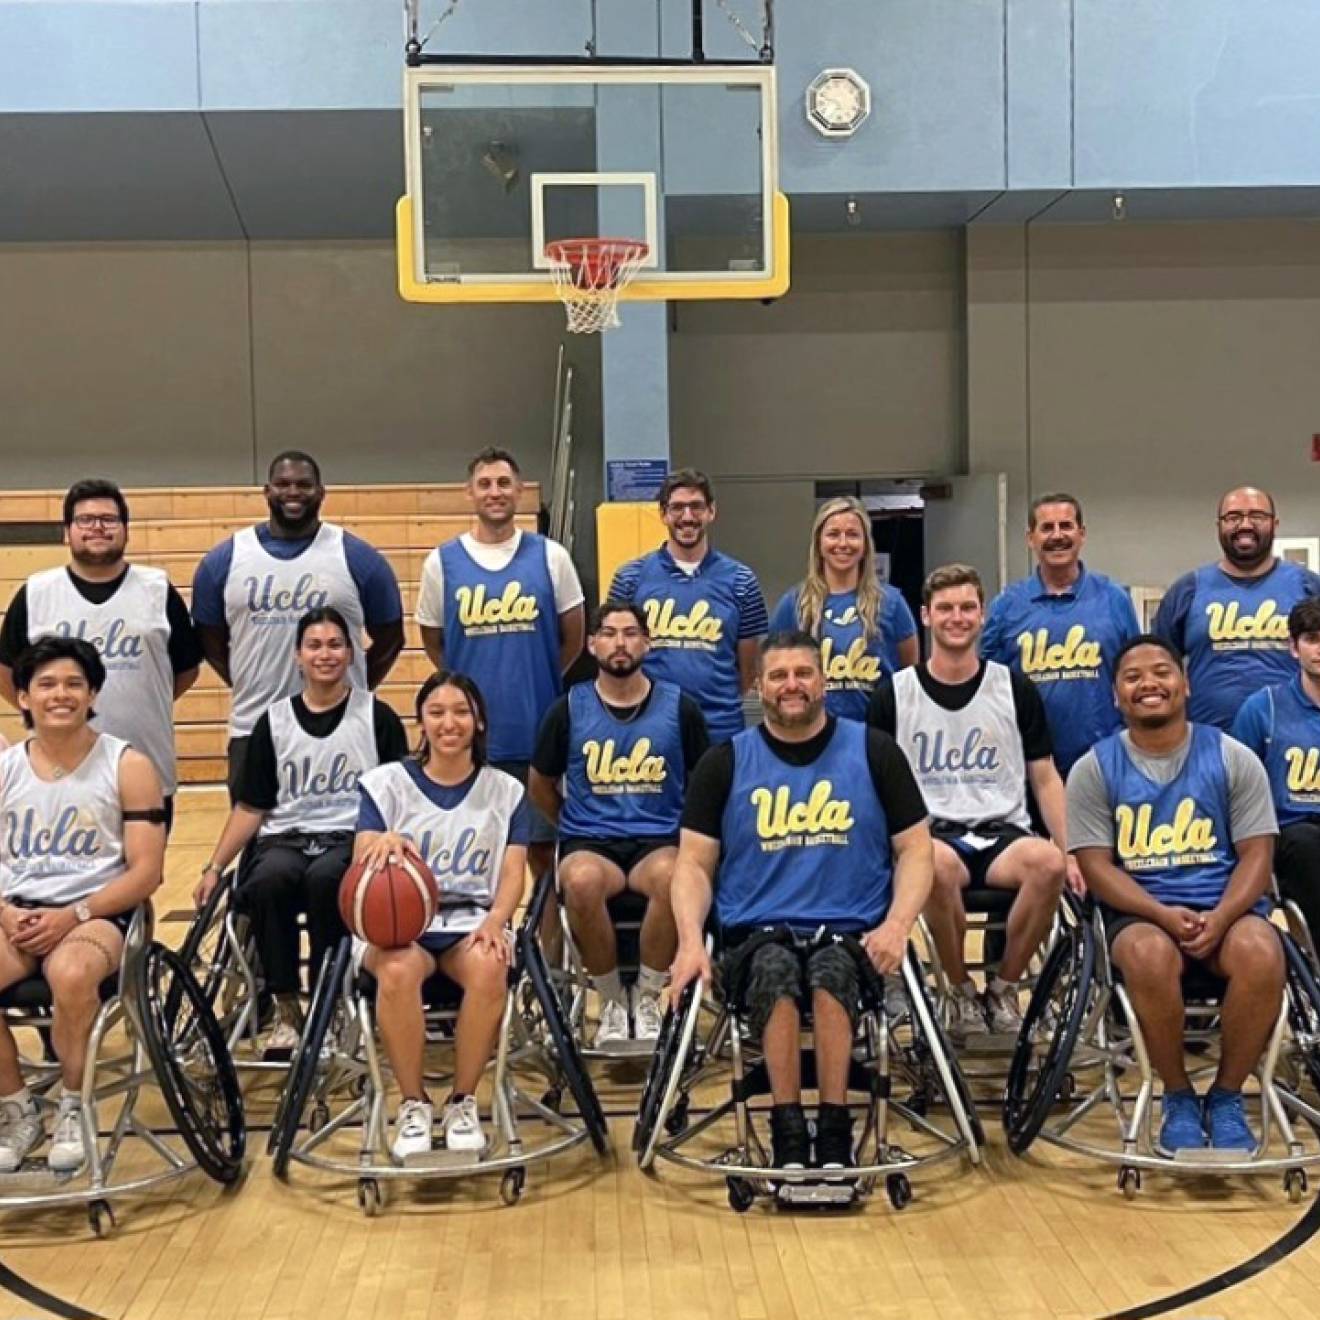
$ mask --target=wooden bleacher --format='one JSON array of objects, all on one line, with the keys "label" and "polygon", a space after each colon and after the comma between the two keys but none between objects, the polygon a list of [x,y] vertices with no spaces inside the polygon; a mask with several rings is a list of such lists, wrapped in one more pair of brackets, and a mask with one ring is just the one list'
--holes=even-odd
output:
[{"label": "wooden bleacher", "polygon": [[[421,566],[432,547],[472,527],[473,519],[463,485],[338,486],[329,491],[322,515],[382,550],[399,579],[405,614],[405,649],[377,694],[408,719],[417,685],[430,672],[414,617]],[[203,555],[225,537],[269,515],[262,493],[249,487],[125,489],[131,513],[128,559],[165,568],[186,601],[190,598],[193,573]],[[180,784],[218,784],[224,782],[228,689],[205,664],[197,684],[175,704]],[[0,606],[4,606],[32,572],[68,562],[64,545],[18,545],[6,543],[6,524],[61,523],[63,491],[0,491]],[[534,531],[540,488],[528,484],[519,510],[519,525]],[[0,733],[11,740],[22,739],[23,729],[17,713],[0,704]]]}]

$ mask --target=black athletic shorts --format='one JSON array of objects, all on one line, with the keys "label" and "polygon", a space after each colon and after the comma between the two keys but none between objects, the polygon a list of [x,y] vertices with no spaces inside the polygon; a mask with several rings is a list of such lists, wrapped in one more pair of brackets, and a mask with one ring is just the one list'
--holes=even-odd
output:
[{"label": "black athletic shorts", "polygon": [[[1136,914],[1119,910],[1102,903],[1098,905],[1103,919],[1107,946],[1112,951],[1117,936],[1124,930],[1133,925],[1146,924],[1162,929],[1146,917]],[[1207,907],[1191,904],[1182,904],[1193,912],[1204,912],[1212,910],[1213,906]],[[1244,915],[1254,915],[1268,921],[1268,910],[1254,910]],[[1189,959],[1194,964],[1204,965],[1203,960]]]},{"label": "black athletic shorts", "polygon": [[625,839],[597,839],[580,837],[562,838],[559,844],[559,858],[561,862],[575,852],[591,852],[615,864],[626,876],[649,855],[661,849],[678,846],[678,836],[644,836]]},{"label": "black athletic shorts", "polygon": [[[969,872],[969,889],[983,889],[989,887],[987,878],[988,870],[1003,852],[1020,838],[1034,837],[1026,830],[1007,822],[998,822],[978,828],[955,822],[932,821],[932,835],[952,847]],[[978,841],[988,838],[992,841],[981,846]],[[968,838],[975,835],[975,841]]]},{"label": "black athletic shorts", "polygon": [[[126,934],[131,924],[135,909],[130,908],[128,911],[113,915],[94,919],[99,920],[105,920],[116,926],[122,933]],[[31,910],[39,909],[48,905],[31,900],[15,898],[8,900],[14,907]],[[60,904],[54,906],[72,906],[68,904]]]}]

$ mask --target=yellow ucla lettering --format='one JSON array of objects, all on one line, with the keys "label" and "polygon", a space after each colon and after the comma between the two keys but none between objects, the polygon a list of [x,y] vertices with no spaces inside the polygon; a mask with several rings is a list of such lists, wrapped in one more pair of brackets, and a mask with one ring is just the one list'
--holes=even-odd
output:
[{"label": "yellow ucla lettering", "polygon": [[822,668],[827,682],[854,681],[875,684],[881,678],[881,662],[879,658],[866,653],[864,639],[858,636],[845,651],[837,650],[831,638],[824,638],[821,647]]},{"label": "yellow ucla lettering", "polygon": [[1125,804],[1117,806],[1115,814],[1118,827],[1117,850],[1121,858],[1167,857],[1188,852],[1205,853],[1213,850],[1218,843],[1211,818],[1197,816],[1195,800],[1187,796],[1178,803],[1172,823],[1152,826],[1153,807],[1147,802],[1135,810]]},{"label": "yellow ucla lettering", "polygon": [[1046,628],[1020,634],[1017,640],[1021,656],[1022,672],[1028,674],[1074,669],[1099,669],[1101,662],[1101,650],[1099,642],[1087,641],[1084,626],[1074,625],[1061,643],[1050,644]]},{"label": "yellow ucla lettering", "polygon": [[1209,636],[1212,641],[1251,641],[1255,640],[1286,641],[1288,635],[1287,616],[1279,612],[1277,601],[1265,600],[1252,614],[1243,613],[1237,601],[1208,603],[1205,609],[1209,618]]},{"label": "yellow ucla lettering", "polygon": [[518,622],[533,622],[539,617],[539,606],[535,595],[523,595],[520,581],[510,580],[499,597],[489,598],[485,584],[478,584],[475,588],[464,586],[457,589],[459,623],[466,627]]},{"label": "yellow ucla lettering", "polygon": [[1320,792],[1320,748],[1288,747],[1284,753],[1287,769],[1286,786],[1290,792]]},{"label": "yellow ucla lettering", "polygon": [[764,787],[753,790],[749,800],[756,810],[756,827],[759,837],[767,840],[787,837],[791,834],[842,833],[850,830],[854,823],[848,800],[832,799],[833,786],[830,780],[821,780],[813,788],[806,802],[793,802],[788,786],[782,786],[773,792]]},{"label": "yellow ucla lettering", "polygon": [[613,738],[600,742],[591,739],[583,745],[588,780],[595,784],[662,784],[666,777],[666,762],[663,756],[651,754],[651,740],[643,736],[626,755],[617,755]]},{"label": "yellow ucla lettering", "polygon": [[709,602],[697,601],[689,614],[678,613],[674,599],[664,600],[647,600],[644,605],[649,628],[653,639],[693,640],[715,643],[721,640],[723,632],[722,620],[711,615]]}]

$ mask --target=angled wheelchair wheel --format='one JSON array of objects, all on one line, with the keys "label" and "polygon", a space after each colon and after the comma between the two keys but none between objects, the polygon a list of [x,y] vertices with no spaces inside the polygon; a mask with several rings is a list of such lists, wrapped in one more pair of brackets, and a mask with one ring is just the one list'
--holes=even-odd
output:
[{"label": "angled wheelchair wheel", "polygon": [[1089,1008],[1095,972],[1095,948],[1093,928],[1086,921],[1062,924],[1032,993],[1010,1065],[1002,1109],[1002,1122],[1010,1149],[1019,1156],[1025,1153],[1041,1130],[1065,1084],[1068,1068]]},{"label": "angled wheelchair wheel", "polygon": [[291,1064],[276,1111],[268,1141],[268,1152],[273,1156],[273,1170],[277,1177],[285,1177],[292,1148],[313,1092],[323,1049],[346,978],[351,957],[351,943],[345,937],[323,964],[306,1018],[303,1033]]},{"label": "angled wheelchair wheel", "polygon": [[1311,963],[1290,935],[1282,937],[1286,965],[1286,989],[1288,1018],[1295,1058],[1315,1089],[1320,1093],[1320,984]]},{"label": "angled wheelchair wheel", "polygon": [[700,981],[694,981],[685,987],[676,1004],[671,1004],[667,1012],[650,1063],[631,1143],[633,1151],[643,1159],[643,1168],[649,1165],[662,1112],[665,1108],[674,1074],[684,1067],[693,1032],[688,1029],[689,1019],[700,1012]]},{"label": "angled wheelchair wheel", "polygon": [[232,1185],[241,1175],[246,1143],[244,1110],[237,1073],[219,1025],[198,984],[179,954],[155,942],[145,951],[141,977],[134,980],[135,1015],[143,1033],[143,1042],[168,1108],[182,1138],[200,1168],[215,1181]]},{"label": "angled wheelchair wheel", "polygon": [[221,963],[226,902],[232,889],[232,876],[227,872],[217,884],[204,905],[195,915],[179,952],[182,960],[192,973],[213,1012],[220,1014],[219,1002],[225,979],[225,969]]}]

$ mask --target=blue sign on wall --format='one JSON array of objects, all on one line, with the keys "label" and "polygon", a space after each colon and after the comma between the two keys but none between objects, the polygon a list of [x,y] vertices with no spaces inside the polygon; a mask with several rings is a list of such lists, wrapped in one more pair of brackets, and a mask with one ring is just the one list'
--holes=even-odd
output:
[{"label": "blue sign on wall", "polygon": [[647,501],[655,499],[669,471],[669,465],[666,459],[623,459],[607,461],[607,499],[612,502],[628,502]]}]

